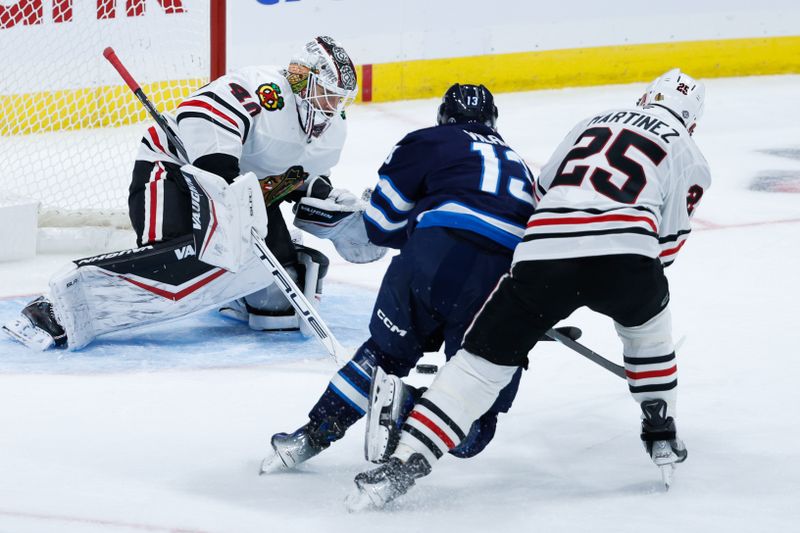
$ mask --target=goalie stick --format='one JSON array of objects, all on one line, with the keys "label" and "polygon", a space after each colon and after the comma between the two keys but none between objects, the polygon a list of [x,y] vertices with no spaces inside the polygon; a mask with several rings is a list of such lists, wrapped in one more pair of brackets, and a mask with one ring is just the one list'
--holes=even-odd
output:
[{"label": "goalie stick", "polygon": [[[317,312],[300,290],[274,255],[261,240],[254,228],[251,230],[253,251],[274,278],[275,282],[281,285],[284,295],[300,317],[323,345],[338,364],[343,364],[347,361],[344,349],[334,336]],[[103,55],[115,69],[175,147],[184,162],[190,163],[186,150],[180,139],[172,130],[165,119],[156,108],[117,56],[112,47],[108,47],[103,51]]]}]

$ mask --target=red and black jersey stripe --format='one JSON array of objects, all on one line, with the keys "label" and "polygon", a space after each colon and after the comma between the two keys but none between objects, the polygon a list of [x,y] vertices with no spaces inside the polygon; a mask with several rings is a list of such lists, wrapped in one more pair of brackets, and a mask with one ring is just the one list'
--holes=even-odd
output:
[{"label": "red and black jersey stripe", "polygon": [[177,160],[180,160],[175,147],[161,130],[155,126],[150,126],[147,130],[141,141],[150,151],[154,152],[167,154]]},{"label": "red and black jersey stripe", "polygon": [[238,109],[233,105],[225,100],[215,93],[211,92],[204,92],[197,95],[211,100],[228,111],[239,119],[242,124],[242,142],[245,143],[249,135],[252,120],[249,114]]},{"label": "red and black jersey stripe", "polygon": [[626,227],[624,228],[617,228],[598,230],[592,230],[564,233],[540,233],[523,236],[522,242],[527,242],[544,239],[571,238],[577,237],[622,234],[638,234],[657,238],[657,233],[638,227]]},{"label": "red and black jersey stripe", "polygon": [[604,209],[547,208],[537,209],[528,221],[525,234],[522,241],[527,242],[548,239],[566,239],[580,237],[625,234],[641,235],[658,239],[658,218],[649,208],[642,206],[626,206],[620,208]]},{"label": "red and black jersey stripe", "polygon": [[178,107],[175,120],[179,123],[183,120],[190,118],[198,118],[209,122],[222,129],[231,133],[240,139],[242,143],[246,141],[250,131],[251,121],[249,116],[239,111],[231,104],[212,92],[203,92],[181,103]]}]

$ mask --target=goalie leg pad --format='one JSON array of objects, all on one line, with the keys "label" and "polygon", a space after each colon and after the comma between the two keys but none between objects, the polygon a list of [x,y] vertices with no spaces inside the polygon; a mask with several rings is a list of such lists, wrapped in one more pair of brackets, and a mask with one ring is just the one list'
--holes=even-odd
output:
[{"label": "goalie leg pad", "polygon": [[[299,319],[283,293],[283,289],[275,283],[265,288],[244,298],[248,315],[248,326],[255,331],[295,331],[299,329]],[[297,270],[289,265],[285,270],[296,283],[298,279]]]},{"label": "goalie leg pad", "polygon": [[[288,331],[300,329],[305,336],[312,336],[313,332],[308,330],[305,322],[300,320],[287,300],[281,288],[274,284],[260,291],[245,298],[249,315],[249,325],[251,329],[262,331]],[[298,263],[296,268],[292,266],[286,266],[287,272],[299,286],[307,300],[317,308],[322,295],[323,280],[327,273],[329,265],[329,259],[324,254],[314,249],[300,245],[295,245],[296,254]]]},{"label": "goalie leg pad", "polygon": [[79,260],[53,277],[50,283],[50,293],[56,318],[66,332],[70,350],[82,348],[100,335],[127,329],[162,323],[194,313],[214,308],[262,288],[273,281],[265,271],[258,258],[253,253],[237,274],[203,263],[197,259],[192,238],[188,236],[183,239],[136,249],[125,250]]}]

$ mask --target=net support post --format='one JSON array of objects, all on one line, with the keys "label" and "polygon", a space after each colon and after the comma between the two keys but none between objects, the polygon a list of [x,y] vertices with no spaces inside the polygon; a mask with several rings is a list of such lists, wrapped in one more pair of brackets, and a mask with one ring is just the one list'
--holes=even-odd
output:
[{"label": "net support post", "polygon": [[226,0],[210,0],[210,70],[210,81],[214,80],[226,73]]},{"label": "net support post", "polygon": [[29,259],[35,257],[37,249],[38,219],[39,202],[28,198],[0,194],[0,261],[7,261]]}]

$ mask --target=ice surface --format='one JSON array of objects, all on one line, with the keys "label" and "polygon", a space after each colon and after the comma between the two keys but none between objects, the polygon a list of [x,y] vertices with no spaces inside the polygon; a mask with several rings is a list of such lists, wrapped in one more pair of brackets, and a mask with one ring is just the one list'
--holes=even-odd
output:
[{"label": "ice surface", "polygon": [[[748,190],[754,178],[764,171],[800,172],[799,159],[785,156],[800,150],[800,76],[709,80],[706,114],[695,135],[711,166],[715,182],[699,209],[696,230],[669,272],[675,339],[685,338],[679,354],[680,382],[678,428],[690,452],[667,494],[638,439],[638,410],[623,381],[552,342],[536,347],[513,411],[500,419],[497,437],[485,453],[469,461],[445,457],[414,490],[382,512],[348,515],[342,503],[354,475],[364,467],[360,423],[339,443],[295,472],[258,477],[258,467],[271,433],[298,428],[336,367],[315,342],[290,333],[268,338],[208,313],[136,337],[124,333],[78,354],[32,354],[0,340],[0,532],[191,531],[196,532],[373,531],[710,532],[797,531],[800,514],[800,419],[794,409],[800,400],[797,310],[800,299],[800,198],[797,194]],[[635,102],[644,85],[621,86],[497,95],[500,133],[531,163],[538,166],[578,119],[606,108]],[[436,100],[353,107],[348,113],[349,140],[333,180],[356,191],[375,184],[377,167],[403,133],[433,123]],[[348,265],[323,245],[333,259],[322,314],[347,347],[355,347],[364,339],[373,297],[389,258],[372,265]],[[34,261],[0,264],[0,295],[17,297],[0,303],[0,320],[10,316],[27,295],[45,290],[48,276],[67,256],[40,256]],[[619,346],[609,320],[581,310],[568,320],[585,331],[581,342],[619,362]]]}]

